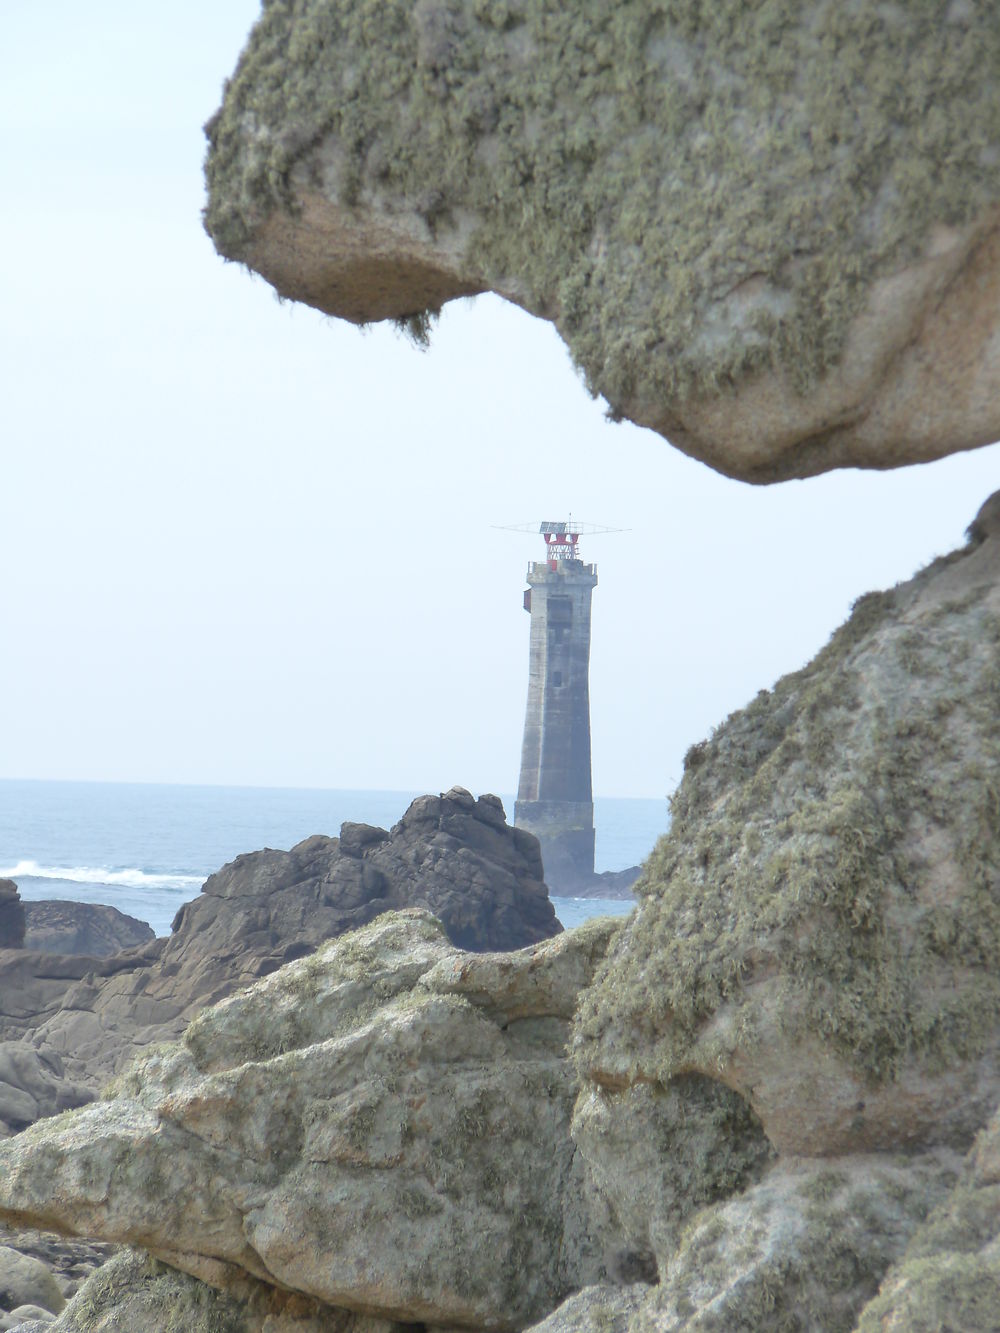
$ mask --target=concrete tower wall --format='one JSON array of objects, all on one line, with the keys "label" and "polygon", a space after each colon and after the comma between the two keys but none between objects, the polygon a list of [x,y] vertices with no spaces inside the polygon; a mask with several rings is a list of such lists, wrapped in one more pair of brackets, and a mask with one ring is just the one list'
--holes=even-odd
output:
[{"label": "concrete tower wall", "polygon": [[589,880],[594,871],[594,843],[589,700],[589,663],[592,589],[597,585],[596,567],[572,560],[531,563],[528,572],[531,616],[528,695],[515,823],[540,837],[547,881],[554,888],[573,889],[575,880]]}]

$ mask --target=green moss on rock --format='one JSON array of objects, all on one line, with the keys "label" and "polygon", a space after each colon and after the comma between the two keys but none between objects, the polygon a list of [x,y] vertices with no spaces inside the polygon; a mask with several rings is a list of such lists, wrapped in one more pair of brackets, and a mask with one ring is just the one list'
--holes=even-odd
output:
[{"label": "green moss on rock", "polygon": [[889,1084],[909,1062],[933,1076],[994,1049],[1000,995],[1000,733],[1000,608],[973,547],[961,559],[945,559],[896,591],[861,599],[852,617],[810,665],[778,682],[689,754],[673,807],[672,831],[658,844],[635,888],[640,902],[582,1000],[574,1043],[580,1072],[612,1083],[726,1065],[736,1049],[752,1065],[761,1024],[779,1041],[829,1052],[866,1084]]},{"label": "green moss on rock", "polygon": [[[428,236],[476,220],[464,248],[468,273],[504,291],[514,285],[528,308],[554,315],[590,385],[615,404],[660,402],[707,393],[767,365],[780,365],[804,391],[837,359],[872,281],[920,255],[935,224],[963,224],[1000,197],[1000,10],[924,0],[904,6],[727,0],[626,0],[613,6],[589,0],[562,7],[539,0],[464,3],[448,0],[267,0],[208,132],[206,225],[223,255],[246,260],[259,227],[276,210],[294,210],[301,192],[316,188],[349,207],[411,211]],[[734,293],[752,294],[763,277],[767,294],[722,319],[711,315]]]}]

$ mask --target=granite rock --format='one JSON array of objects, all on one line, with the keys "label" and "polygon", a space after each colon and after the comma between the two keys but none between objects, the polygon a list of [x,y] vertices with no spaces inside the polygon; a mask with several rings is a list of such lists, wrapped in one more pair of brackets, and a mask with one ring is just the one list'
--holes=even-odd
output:
[{"label": "granite rock", "polygon": [[945,1328],[961,1329],[963,1333],[994,1333],[1000,1310],[1000,1111],[977,1138],[954,1189],[917,1230],[900,1260],[885,1276],[879,1294],[861,1313],[857,1333],[932,1333]]},{"label": "granite rock", "polygon": [[170,936],[100,959],[0,951],[0,1036],[23,1037],[61,1058],[71,1078],[97,1087],[148,1043],[177,1038],[199,1010],[314,950],[324,941],[366,924],[387,911],[417,905],[435,913],[456,945],[473,949],[512,949],[548,938],[561,930],[544,883],[537,839],[507,825],[501,801],[487,794],[477,799],[460,787],[442,795],[417,798],[391,831],[347,823],[340,839],[314,835],[286,852],[268,849],[240,856],[208,879],[199,895],[179,910]]},{"label": "granite rock", "polygon": [[24,942],[25,928],[25,910],[15,883],[8,879],[0,879],[0,949],[21,948]]},{"label": "granite rock", "polygon": [[587,984],[618,923],[601,920],[512,954],[492,956],[457,952],[433,917],[413,910],[384,916],[203,1012],[188,1028],[182,1044],[149,1050],[107,1091],[105,1100],[54,1121],[42,1121],[0,1145],[0,1214],[10,1222],[143,1246],[157,1258],[233,1295],[249,1278],[336,1310],[445,1327],[516,1329],[545,1314],[573,1290],[608,1277],[609,1259],[624,1247],[619,1229],[592,1207],[590,1187],[568,1132],[576,1088],[564,1050],[575,987]]},{"label": "granite rock", "polygon": [[[536,1333],[680,1333],[769,1333],[773,1330],[815,1330],[819,1333],[849,1333],[887,1270],[903,1253],[931,1208],[946,1196],[960,1160],[947,1149],[913,1157],[880,1155],[823,1161],[800,1159],[776,1163],[756,1184],[696,1211],[662,1254],[659,1284],[650,1286],[594,1287],[574,1296],[532,1331]],[[941,1324],[899,1326],[942,1329]]]},{"label": "granite rock", "polygon": [[893,590],[866,596],[816,659],[735,714],[687,756],[684,778],[673,802],[671,831],[659,844],[635,887],[639,900],[581,1005],[575,1038],[576,1064],[586,1085],[615,1090],[697,1073],[725,1084],[747,1101],[779,1154],[823,1155],[944,1143],[966,1147],[1000,1101],[1000,822],[997,817],[1000,774],[1000,529],[995,496],[973,524],[969,544]]},{"label": "granite rock", "polygon": [[590,386],[617,414],[656,429],[677,446],[732,476],[768,482],[845,466],[892,467],[991,442],[1000,434],[1000,79],[968,75],[1000,67],[1000,11],[966,2],[884,8],[777,0],[761,8],[739,0],[552,4],[523,0],[487,5],[438,0],[372,6],[359,0],[266,3],[208,130],[206,228],[220,252],[263,274],[280,294],[359,323],[393,317],[424,337],[429,313],[455,297],[490,289],[554,323]]}]

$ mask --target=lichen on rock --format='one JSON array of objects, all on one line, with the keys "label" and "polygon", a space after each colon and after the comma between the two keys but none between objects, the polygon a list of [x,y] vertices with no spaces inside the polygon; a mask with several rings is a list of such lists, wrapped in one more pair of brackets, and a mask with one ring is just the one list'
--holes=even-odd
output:
[{"label": "lichen on rock", "polygon": [[890,592],[861,599],[849,621],[810,665],[777,683],[688,754],[669,834],[659,843],[636,887],[639,902],[582,1002],[575,1039],[580,1075],[610,1088],[697,1072],[722,1080],[748,1099],[772,1143],[782,1152],[840,1152],[938,1140],[966,1144],[1000,1099],[996,1014],[1000,1005],[1000,746],[1000,537],[994,531]]},{"label": "lichen on rock", "polygon": [[[884,466],[987,442],[997,434],[987,401],[999,369],[989,347],[991,273],[1000,199],[1000,23],[992,7],[943,2],[879,7],[785,0],[763,6],[683,0],[554,6],[544,1],[269,0],[208,131],[206,226],[221,252],[260,271],[284,294],[353,320],[411,317],[458,295],[491,288],[555,322],[592,390],[627,415],[731,474],[766,480],[852,463]],[[964,395],[951,409],[924,363],[932,356],[934,376]]]},{"label": "lichen on rock", "polygon": [[232,1295],[258,1283],[331,1309],[426,1325],[513,1330],[546,1313],[571,1290],[607,1276],[606,1256],[622,1246],[618,1226],[589,1211],[587,1186],[568,1130],[576,1090],[565,1052],[574,989],[588,983],[618,922],[610,918],[510,955],[465,954],[449,943],[439,923],[424,912],[386,913],[361,931],[338,938],[199,1016],[182,1043],[149,1050],[85,1113],[39,1122],[0,1147],[0,1213],[13,1221],[142,1246],[161,1260]]},{"label": "lichen on rock", "polygon": [[996,1328],[1000,1306],[1000,1112],[979,1135],[954,1189],[918,1228],[898,1264],[889,1271],[876,1298],[866,1306],[858,1322],[858,1333],[931,1333],[950,1326],[966,1333],[989,1333]]}]

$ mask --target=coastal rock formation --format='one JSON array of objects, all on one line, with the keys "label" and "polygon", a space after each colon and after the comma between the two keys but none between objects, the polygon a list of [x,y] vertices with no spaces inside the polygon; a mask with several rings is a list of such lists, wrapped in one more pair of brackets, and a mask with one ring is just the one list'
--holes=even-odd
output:
[{"label": "coastal rock formation", "polygon": [[886,7],[778,3],[580,3],[559,8],[529,0],[483,5],[436,0],[374,6],[352,0],[267,3],[208,130],[206,227],[220,252],[262,273],[281,294],[358,323],[393,318],[425,335],[428,314],[455,297],[491,289],[556,325],[593,392],[605,395],[612,413],[658,430],[676,445],[731,476],[766,482],[846,466],[891,467],[981,445],[1000,436],[1000,79],[1000,10],[966,2]]},{"label": "coastal rock formation", "polygon": [[[313,1333],[413,1333],[396,1323],[322,1307],[315,1303],[248,1278],[239,1284],[239,1295],[224,1292],[147,1256],[129,1251],[118,1255],[94,1274],[55,1322],[45,1325],[45,1333],[179,1333]],[[42,1333],[30,1326],[19,1333]]]},{"label": "coastal rock formation", "polygon": [[838,1154],[939,1144],[967,1145],[1000,1101],[1000,732],[1000,496],[993,496],[972,525],[969,544],[890,592],[867,595],[813,663],[764,692],[688,754],[672,823],[637,883],[638,903],[582,1005],[575,1037],[576,1064],[586,1085],[613,1090],[695,1074],[719,1081],[745,1100],[780,1154]]},{"label": "coastal rock formation", "polygon": [[50,1232],[22,1228],[14,1230],[0,1225],[0,1245],[40,1263],[54,1279],[64,1300],[70,1299],[91,1275],[117,1252],[117,1247],[103,1243],[62,1237]]},{"label": "coastal rock formation", "polygon": [[618,923],[603,919],[514,954],[470,955],[454,949],[433,917],[415,911],[386,915],[199,1015],[181,1043],[142,1055],[100,1102],[56,1121],[42,1121],[0,1146],[0,1210],[7,1221],[141,1245],[167,1263],[238,1297],[252,1280],[328,1307],[405,1322],[501,1330],[522,1328],[579,1287],[607,1278],[622,1257],[620,1231],[593,1199],[568,1131],[575,1090],[564,1047],[579,988],[588,983]]},{"label": "coastal rock formation", "polygon": [[0,1311],[8,1313],[25,1306],[34,1306],[53,1315],[57,1314],[64,1308],[66,1301],[56,1281],[45,1265],[38,1260],[9,1247],[0,1245]]},{"label": "coastal rock formation", "polygon": [[433,911],[454,943],[469,949],[513,949],[548,938],[561,930],[544,884],[537,839],[506,824],[502,803],[493,795],[473,796],[455,787],[445,795],[418,797],[391,831],[347,822],[338,838],[312,836],[288,851],[267,850],[243,855],[208,878],[199,896],[180,908],[171,935],[104,959],[0,951],[0,1038],[25,1038],[62,1060],[71,1078],[97,1088],[146,1044],[178,1038],[196,1012],[293,960],[312,953],[322,942],[367,923],[386,911],[417,905]]},{"label": "coastal rock formation", "polygon": [[110,906],[57,900],[38,900],[24,903],[25,929],[23,945],[27,950],[38,952],[105,957],[145,944],[154,939],[154,932],[149,925]]},{"label": "coastal rock formation", "polygon": [[915,1233],[899,1264],[889,1272],[876,1299],[864,1309],[858,1325],[859,1333],[927,1333],[949,1327],[968,1333],[991,1333],[997,1326],[1000,1303],[1000,1112],[978,1138],[954,1190]]},{"label": "coastal rock formation", "polygon": [[0,1042],[0,1137],[16,1132],[40,1118],[86,1104],[94,1097],[89,1088],[66,1079],[61,1061],[53,1052],[40,1052],[25,1041],[17,1042]]},{"label": "coastal rock formation", "polygon": [[16,884],[8,879],[0,879],[0,949],[19,948],[23,946],[25,931],[25,919],[24,908]]}]

